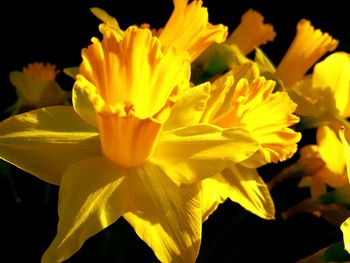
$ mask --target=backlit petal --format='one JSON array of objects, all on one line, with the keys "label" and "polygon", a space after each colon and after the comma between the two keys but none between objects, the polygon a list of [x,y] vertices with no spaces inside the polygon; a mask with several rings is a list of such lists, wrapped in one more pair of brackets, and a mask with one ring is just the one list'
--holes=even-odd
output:
[{"label": "backlit petal", "polygon": [[192,125],[198,123],[202,115],[209,97],[210,88],[210,84],[211,83],[207,82],[202,84],[185,90],[180,94],[178,99],[176,103],[173,108],[169,118],[166,122],[164,126],[165,130],[173,129]]},{"label": "backlit petal", "polygon": [[202,208],[203,222],[207,219],[209,215],[213,213],[219,204],[223,202],[228,198],[239,204],[247,210],[264,219],[273,219],[275,215],[275,210],[273,201],[267,186],[255,169],[250,169],[238,164],[224,170],[219,174],[201,181]]},{"label": "backlit petal", "polygon": [[162,31],[159,37],[164,47],[168,48],[172,46],[176,47],[180,51],[188,51],[191,57],[191,61],[198,57],[209,45],[215,42],[220,43],[226,39],[227,33],[227,27],[221,24],[217,25],[211,25],[208,21],[208,13],[207,8],[202,7],[203,2],[199,0],[195,0],[188,4],[188,0],[174,0],[174,10],[166,25]]},{"label": "backlit petal", "polygon": [[318,88],[330,88],[333,97],[337,108],[341,116],[346,118],[350,116],[350,55],[346,53],[341,52],[337,52],[329,56],[323,61],[316,64],[314,70],[312,78],[312,86]]},{"label": "backlit petal", "polygon": [[341,129],[339,131],[339,136],[342,143],[344,155],[345,155],[345,160],[347,172],[347,176],[350,182],[350,145],[349,145],[347,140],[345,136],[345,127],[341,127]]},{"label": "backlit petal", "polygon": [[260,48],[256,48],[255,57],[255,61],[258,65],[259,69],[260,70],[262,74],[270,74],[274,73],[276,69],[275,68],[274,64],[271,61],[266,55]]},{"label": "backlit petal", "polygon": [[89,99],[89,95],[88,91],[92,88],[87,88],[86,85],[90,85],[92,84],[86,81],[80,81],[80,77],[78,77],[78,79],[74,84],[72,92],[72,101],[74,109],[79,116],[86,122],[92,126],[97,128],[97,123],[95,110],[93,105]]},{"label": "backlit petal", "polygon": [[97,157],[81,161],[73,165],[64,173],[60,187],[58,210],[59,220],[57,234],[54,240],[42,258],[42,262],[61,262],[73,255],[83,244],[88,238],[106,228],[113,223],[125,212],[127,205],[127,195],[129,189],[124,180],[127,171],[121,169],[103,157]]},{"label": "backlit petal", "polygon": [[59,184],[63,173],[72,164],[80,160],[95,156],[101,155],[100,144],[98,134],[94,128],[86,124],[74,111],[72,107],[66,106],[53,106],[14,116],[0,123],[0,158],[5,160],[38,177],[50,183]]},{"label": "backlit petal", "polygon": [[136,232],[152,249],[161,262],[195,262],[199,249],[201,238],[201,214],[199,188],[198,184],[177,186],[161,169],[154,165],[148,164],[133,170],[128,179],[132,190],[130,203],[131,207],[130,212],[124,214],[124,218],[132,225]]},{"label": "backlit petal", "polygon": [[99,19],[105,23],[99,25],[99,29],[101,33],[105,33],[107,30],[111,30],[115,31],[117,37],[121,39],[123,36],[124,32],[120,29],[119,24],[115,18],[111,16],[105,11],[99,8],[95,7],[90,9],[93,14]]},{"label": "backlit petal", "polygon": [[343,146],[341,142],[338,137],[336,132],[328,126],[322,124],[317,130],[317,140],[319,147],[319,152],[322,158],[325,162],[328,168],[334,173],[338,175],[339,179],[344,180],[345,164],[345,156],[343,153]]},{"label": "backlit petal", "polygon": [[181,128],[164,132],[160,136],[158,144],[151,162],[157,163],[175,182],[190,183],[197,182],[205,178],[216,174],[225,168],[235,163],[240,162],[248,158],[256,151],[258,146],[256,141],[251,138],[250,134],[243,130],[239,129],[225,129],[212,125],[199,124],[189,127]]},{"label": "backlit petal", "polygon": [[341,225],[341,229],[343,233],[344,242],[345,250],[350,253],[350,218],[349,218]]}]

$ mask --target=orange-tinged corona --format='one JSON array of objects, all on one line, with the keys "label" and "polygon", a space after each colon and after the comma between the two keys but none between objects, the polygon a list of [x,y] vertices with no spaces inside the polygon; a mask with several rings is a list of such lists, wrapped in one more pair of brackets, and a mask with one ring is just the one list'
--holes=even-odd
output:
[{"label": "orange-tinged corona", "polygon": [[203,2],[199,0],[195,0],[188,4],[188,0],[173,0],[174,4],[174,9],[172,14],[164,28],[159,35],[160,40],[165,48],[171,47],[173,46],[182,51],[188,51],[193,62],[200,54],[214,42],[220,43],[224,42],[227,36],[227,27],[221,24],[215,25],[210,24],[209,21],[207,8],[203,7],[202,8]]},{"label": "orange-tinged corona", "polygon": [[265,44],[269,41],[271,41],[275,38],[276,34],[271,24],[264,24],[264,17],[258,12],[251,9],[244,13],[241,19],[241,22],[235,30],[230,35],[226,41],[227,44],[233,44],[237,46],[244,55],[247,55],[260,45]]},{"label": "orange-tinged corona", "polygon": [[164,52],[161,49],[160,41],[156,37],[152,37],[150,30],[130,27],[125,33],[121,40],[114,30],[107,31],[102,42],[94,37],[92,45],[82,51],[83,61],[80,67],[80,74],[77,81],[88,82],[86,89],[96,112],[102,147],[104,154],[112,161],[123,167],[130,168],[138,166],[146,162],[151,156],[164,122],[168,117],[177,95],[178,90],[188,83],[189,77],[189,65],[186,53],[178,53],[172,48]]}]

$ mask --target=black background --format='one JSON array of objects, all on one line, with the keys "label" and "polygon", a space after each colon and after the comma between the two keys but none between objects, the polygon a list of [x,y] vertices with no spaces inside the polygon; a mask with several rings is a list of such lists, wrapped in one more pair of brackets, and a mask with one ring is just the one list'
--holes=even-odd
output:
[{"label": "black background", "polygon": [[[15,92],[8,79],[9,71],[20,70],[29,63],[40,61],[56,64],[59,69],[66,67],[79,65],[81,61],[80,50],[89,44],[92,36],[100,37],[98,30],[99,20],[92,15],[88,8],[96,6],[102,8],[117,18],[123,29],[132,24],[150,23],[155,29],[164,26],[172,10],[171,0],[134,1],[90,0],[34,1],[8,1],[1,5],[0,26],[1,41],[0,46],[0,112],[16,100]],[[250,214],[231,202],[225,202],[218,210],[203,226],[203,240],[198,262],[293,262],[314,252],[321,248],[341,239],[341,231],[336,227],[330,226],[326,221],[307,214],[300,214],[283,221],[278,214],[308,196],[308,191],[296,189],[297,181],[291,180],[278,186],[272,193],[276,203],[277,213],[277,221],[264,221]],[[0,262],[39,262],[40,257],[52,240],[56,230],[57,216],[56,212],[57,194],[57,187],[48,185],[36,178],[12,167],[13,182],[21,202],[16,204],[11,189],[11,182],[4,176],[0,176],[0,232]],[[274,42],[262,47],[265,51],[277,65],[294,36],[297,21],[302,18],[307,18],[317,27],[329,33],[341,41],[337,50],[348,51],[350,44],[349,26],[347,10],[343,1],[326,1],[236,0],[204,0],[204,5],[208,7],[210,20],[213,24],[222,23],[228,26],[231,32],[238,24],[242,13],[250,8],[256,9],[264,15],[266,21],[273,24],[277,35]],[[138,260],[144,262],[155,262],[152,252],[137,237],[123,219],[90,240],[83,247],[69,262],[134,262]],[[64,89],[70,90],[74,81],[60,72],[57,79]],[[283,166],[273,165],[260,170],[267,180]],[[312,142],[312,131],[310,137],[305,136],[301,144]]]}]

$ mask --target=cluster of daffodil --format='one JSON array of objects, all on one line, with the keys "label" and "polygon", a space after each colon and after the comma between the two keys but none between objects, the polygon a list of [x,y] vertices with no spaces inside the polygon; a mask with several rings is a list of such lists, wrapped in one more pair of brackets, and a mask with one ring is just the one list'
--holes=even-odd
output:
[{"label": "cluster of daffodil", "polygon": [[[309,21],[301,20],[297,26],[297,33],[289,49],[276,68],[258,47],[274,39],[275,33],[272,25],[264,23],[263,18],[258,12],[250,10],[243,15],[240,25],[228,36],[227,26],[209,24],[207,10],[200,1],[174,0],[174,11],[162,30],[151,29],[149,25],[131,26],[124,30],[119,27],[117,20],[99,8],[92,8],[93,14],[103,21],[99,28],[103,40],[92,37],[92,44],[82,50],[82,62],[78,68],[66,68],[65,72],[75,78],[71,106],[66,92],[61,89],[55,81],[57,72],[54,66],[35,63],[30,65],[21,72],[12,72],[10,78],[17,90],[19,99],[11,109],[15,115],[0,123],[0,158],[50,183],[60,185],[58,209],[59,219],[56,237],[42,257],[42,262],[62,262],[77,252],[86,240],[114,223],[120,217],[124,217],[143,241],[150,247],[161,262],[195,262],[200,248],[202,224],[226,198],[236,202],[249,211],[264,219],[273,219],[275,215],[274,203],[268,189],[277,182],[295,174],[309,180],[312,197],[307,203],[312,203],[314,210],[323,213],[321,206],[329,203],[350,204],[350,188],[345,167],[350,158],[349,147],[346,141],[350,128],[346,118],[350,116],[349,87],[350,59],[348,54],[336,52],[314,66],[320,58],[337,47],[338,42],[329,35],[313,28]],[[285,161],[296,154],[301,135],[295,128],[297,124],[301,128],[317,128],[317,145],[308,145],[300,149],[300,160],[283,171],[267,186],[256,170],[266,164]],[[346,221],[342,227],[345,235],[346,249],[350,250],[350,222]],[[20,108],[28,105],[38,109],[16,115]],[[286,213],[291,214],[311,205],[301,205]],[[256,55],[254,60],[245,57],[254,51]],[[335,191],[327,192],[325,186],[331,186]],[[313,74],[305,75],[313,67]]]}]

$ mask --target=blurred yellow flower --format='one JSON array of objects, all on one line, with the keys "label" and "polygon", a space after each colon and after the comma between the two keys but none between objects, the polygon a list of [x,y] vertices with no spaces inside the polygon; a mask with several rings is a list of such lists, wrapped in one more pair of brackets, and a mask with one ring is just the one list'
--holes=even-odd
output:
[{"label": "blurred yellow flower", "polygon": [[327,192],[327,186],[330,186],[334,188],[338,188],[347,184],[347,180],[345,168],[345,161],[342,149],[343,146],[336,133],[333,129],[326,125],[323,125],[319,127],[318,126],[316,139],[317,141],[317,145],[312,145],[314,144],[307,145],[300,149],[300,157],[297,162],[286,168],[274,179],[277,180],[282,180],[283,178],[297,176],[304,177],[300,183],[300,186],[305,186],[310,187],[312,197],[316,198]]},{"label": "blurred yellow flower", "polygon": [[173,46],[180,50],[188,51],[193,62],[200,54],[214,42],[219,43],[224,42],[227,36],[227,27],[221,24],[217,25],[213,25],[209,23],[208,13],[207,8],[202,7],[203,2],[200,0],[195,0],[188,4],[188,0],[173,0],[174,5],[174,9],[172,14],[164,28],[161,31],[159,37],[162,44],[167,48]]},{"label": "blurred yellow flower", "polygon": [[[94,37],[90,46],[82,51],[83,60],[73,90],[73,106],[49,107],[12,117],[0,123],[0,157],[46,181],[60,186],[58,214],[59,218],[57,235],[43,257],[42,262],[63,261],[75,253],[87,239],[110,225],[122,216],[132,225],[136,232],[148,245],[161,262],[194,262],[198,254],[201,238],[202,215],[199,183],[203,178],[214,175],[226,168],[251,156],[257,149],[257,144],[248,133],[241,129],[224,129],[211,124],[197,124],[195,111],[204,111],[200,101],[181,95],[189,84],[189,58],[187,52],[179,52],[174,48],[162,49],[161,42],[157,37],[152,37],[151,31],[131,26],[121,35],[113,28],[105,28],[102,42]],[[186,98],[194,103],[193,110],[180,116],[187,120],[187,127],[166,128],[166,119],[173,122],[180,118],[170,113],[176,105],[188,105]]]},{"label": "blurred yellow flower", "polygon": [[[163,49],[174,47],[180,51],[186,51],[189,53],[191,62],[195,59],[210,45],[215,42],[220,43],[226,40],[227,34],[227,27],[221,24],[217,25],[213,25],[209,23],[209,20],[207,8],[202,7],[203,3],[201,0],[195,0],[188,4],[188,0],[173,0],[174,6],[173,11],[164,28],[157,30],[151,30],[157,36],[158,36],[162,44]],[[101,32],[105,32],[106,28],[113,29],[120,38],[123,34],[123,32],[120,28],[116,19],[110,16],[104,11],[98,8],[92,8],[91,11],[104,23],[99,26]],[[142,24],[141,28],[150,28],[149,24]]]},{"label": "blurred yellow flower", "polygon": [[335,50],[339,41],[331,37],[328,33],[324,33],[320,30],[314,28],[309,20],[303,19],[297,23],[297,32],[295,37],[286,53],[276,69],[276,76],[281,79],[286,87],[290,87],[300,80],[301,80],[304,75],[320,58],[328,52]]},{"label": "blurred yellow flower", "polygon": [[37,62],[30,64],[21,71],[12,71],[9,76],[11,83],[15,86],[18,97],[17,102],[8,109],[14,114],[18,113],[24,106],[30,109],[37,108],[45,106],[63,104],[68,103],[68,100],[71,95],[70,92],[64,91],[55,80],[58,70],[56,70],[56,66],[48,63],[47,64]]},{"label": "blurred yellow flower", "polygon": [[227,39],[225,44],[230,45],[236,45],[245,56],[252,52],[255,48],[261,46],[259,45],[265,44],[269,41],[273,41],[276,35],[272,25],[263,23],[264,17],[258,12],[251,9],[244,13],[241,19],[241,23],[237,26]]},{"label": "blurred yellow flower", "polygon": [[301,116],[308,118],[307,121],[312,122],[312,123],[307,124],[315,127],[321,124],[329,124],[337,120],[348,118],[350,115],[350,102],[349,98],[350,88],[350,54],[343,52],[335,52],[327,57],[322,61],[316,64],[312,74],[300,82],[291,89],[289,93],[292,98],[298,105],[296,112]]}]

